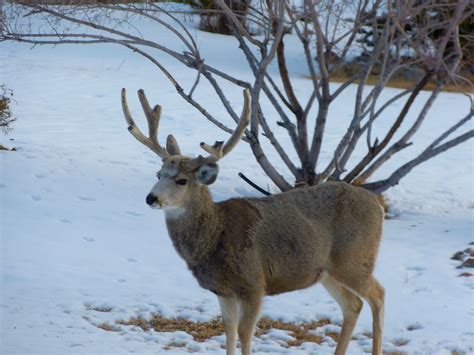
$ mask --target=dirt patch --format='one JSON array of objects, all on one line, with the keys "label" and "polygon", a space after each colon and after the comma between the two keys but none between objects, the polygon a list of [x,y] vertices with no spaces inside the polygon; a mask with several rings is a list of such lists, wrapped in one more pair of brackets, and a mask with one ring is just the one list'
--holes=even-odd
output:
[{"label": "dirt patch", "polygon": [[[159,314],[154,314],[152,318],[148,320],[141,317],[133,317],[127,320],[119,320],[115,324],[136,326],[146,331],[153,329],[158,332],[166,332],[183,331],[193,336],[194,340],[202,343],[212,337],[220,335],[224,333],[224,327],[219,317],[206,322],[196,322],[180,318],[166,318]],[[320,344],[324,341],[324,335],[332,338],[337,341],[339,334],[329,332],[322,335],[313,334],[315,329],[331,323],[328,319],[324,319],[307,323],[291,323],[272,320],[263,316],[258,322],[255,335],[259,337],[265,334],[272,329],[276,329],[289,331],[291,336],[296,339],[288,342],[288,346],[298,346],[305,342],[312,342]]]},{"label": "dirt patch", "polygon": [[16,148],[12,148],[10,149],[6,147],[1,144],[0,145],[0,151],[16,151]]},{"label": "dirt patch", "polygon": [[[473,243],[471,242],[467,248],[463,250],[458,251],[453,254],[450,259],[454,260],[459,262],[459,265],[455,268],[459,269],[470,268],[470,269],[474,268],[474,248],[472,247]],[[470,277],[474,275],[470,272],[465,271],[459,274],[458,276],[465,277]]]}]

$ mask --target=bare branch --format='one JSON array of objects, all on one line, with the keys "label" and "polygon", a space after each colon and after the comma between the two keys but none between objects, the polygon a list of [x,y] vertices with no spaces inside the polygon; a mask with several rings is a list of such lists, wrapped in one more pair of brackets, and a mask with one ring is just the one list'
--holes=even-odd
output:
[{"label": "bare branch", "polygon": [[414,168],[420,164],[451,148],[456,146],[474,137],[474,130],[472,129],[465,133],[442,144],[439,143],[463,125],[473,117],[473,110],[469,114],[449,129],[440,136],[417,157],[394,171],[387,179],[363,185],[366,188],[376,193],[381,193],[385,191],[389,188],[395,185]]},{"label": "bare branch", "polygon": [[362,173],[358,176],[358,180],[365,181],[378,169],[394,155],[400,151],[412,144],[409,141],[411,138],[418,130],[426,117],[427,114],[438,95],[441,90],[442,86],[438,86],[430,95],[417,118],[413,124],[401,138],[390,147],[382,154],[381,154],[377,160]]},{"label": "bare branch", "polygon": [[258,191],[267,196],[271,195],[271,193],[266,190],[265,190],[256,184],[244,175],[243,173],[239,172],[238,175],[240,177],[251,186]]},{"label": "bare branch", "polygon": [[354,168],[344,177],[344,181],[351,182],[362,170],[369,163],[385,148],[401,125],[413,104],[420,91],[425,87],[429,80],[433,75],[432,73],[427,73],[418,83],[414,89],[411,94],[397,118],[391,127],[382,141],[371,148],[368,152]]},{"label": "bare branch", "polygon": [[313,57],[310,48],[310,44],[309,31],[302,32],[299,27],[296,18],[295,12],[287,5],[286,8],[287,14],[288,14],[292,24],[292,27],[295,31],[298,37],[302,43],[306,60],[311,77],[313,84],[316,98],[320,101],[320,95],[319,82],[313,62]]},{"label": "bare branch", "polygon": [[289,169],[292,172],[296,179],[301,179],[302,177],[299,170],[295,166],[291,160],[288,156],[284,149],[274,135],[271,129],[268,124],[266,119],[261,111],[259,113],[260,117],[259,118],[259,122],[262,127],[265,137],[268,138],[283,161]]}]

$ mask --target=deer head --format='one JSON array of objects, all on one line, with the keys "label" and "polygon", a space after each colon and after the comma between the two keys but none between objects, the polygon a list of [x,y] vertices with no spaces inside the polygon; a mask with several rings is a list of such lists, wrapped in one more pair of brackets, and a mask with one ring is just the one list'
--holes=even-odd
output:
[{"label": "deer head", "polygon": [[241,116],[236,128],[227,142],[218,141],[211,146],[203,142],[199,146],[209,154],[206,158],[200,155],[195,158],[182,155],[178,143],[172,135],[168,135],[165,148],[159,144],[157,136],[161,112],[161,106],[157,105],[152,110],[143,90],[138,90],[138,96],[148,123],[148,138],[141,132],[136,125],[129,111],[126,98],[126,90],[122,88],[122,106],[125,118],[128,124],[128,130],[136,139],[157,154],[162,159],[162,166],[156,175],[158,180],[146,198],[146,203],[153,208],[159,208],[178,209],[183,207],[185,203],[200,186],[212,184],[216,180],[219,170],[217,162],[232,150],[240,140],[250,120],[250,94],[248,90],[244,90],[244,104]]}]

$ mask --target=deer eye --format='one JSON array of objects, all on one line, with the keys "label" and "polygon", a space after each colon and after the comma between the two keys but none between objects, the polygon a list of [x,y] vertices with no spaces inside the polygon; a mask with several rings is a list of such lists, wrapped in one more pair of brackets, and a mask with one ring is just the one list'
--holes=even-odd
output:
[{"label": "deer eye", "polygon": [[175,180],[176,184],[181,185],[186,185],[188,181],[187,179],[177,179],[179,180]]},{"label": "deer eye", "polygon": [[161,172],[157,172],[156,175],[157,179],[160,180],[161,176]]}]

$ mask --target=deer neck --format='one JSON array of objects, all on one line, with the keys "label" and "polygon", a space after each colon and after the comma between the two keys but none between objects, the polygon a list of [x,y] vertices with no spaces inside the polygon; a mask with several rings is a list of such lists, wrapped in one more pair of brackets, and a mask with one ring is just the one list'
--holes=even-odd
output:
[{"label": "deer neck", "polygon": [[221,230],[216,206],[213,202],[209,191],[206,186],[200,186],[180,209],[165,210],[165,214],[166,222],[169,234],[175,248],[180,255],[187,263],[189,267],[199,264],[203,260],[216,248]]}]

